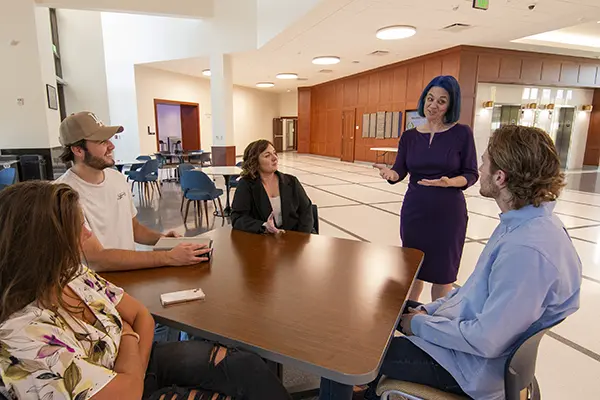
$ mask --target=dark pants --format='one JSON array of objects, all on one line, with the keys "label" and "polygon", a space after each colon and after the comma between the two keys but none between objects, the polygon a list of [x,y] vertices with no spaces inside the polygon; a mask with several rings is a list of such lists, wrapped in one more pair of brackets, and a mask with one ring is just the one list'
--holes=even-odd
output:
[{"label": "dark pants", "polygon": [[[234,349],[229,349],[227,355],[218,365],[214,365],[215,350],[215,344],[205,341],[194,340],[190,341],[163,343],[154,343],[144,383],[144,399],[159,399],[162,394],[173,393],[179,394],[182,400],[187,400],[188,389],[197,389],[204,395],[197,395],[196,399],[212,399],[212,393],[219,393],[225,396],[230,396],[237,400],[290,400],[289,395],[275,374],[271,372],[265,362],[255,354]],[[172,398],[168,394],[165,398]]]},{"label": "dark pants", "polygon": [[[375,400],[380,398],[376,394],[375,390],[382,375],[386,376],[393,379],[417,383],[455,394],[466,396],[452,375],[435,361],[432,357],[411,342],[405,337],[396,337],[393,338],[382,365],[379,375],[376,380],[369,384],[369,388],[365,395],[365,400]],[[408,299],[404,312],[408,312],[408,307],[416,308],[422,304]],[[397,330],[401,330],[399,325]]]}]

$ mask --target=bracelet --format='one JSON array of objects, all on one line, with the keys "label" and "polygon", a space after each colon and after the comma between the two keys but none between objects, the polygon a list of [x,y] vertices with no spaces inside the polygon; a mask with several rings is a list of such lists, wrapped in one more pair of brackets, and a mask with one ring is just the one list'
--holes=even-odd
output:
[{"label": "bracelet", "polygon": [[140,335],[135,332],[122,332],[121,334],[122,338],[124,336],[131,336],[135,338],[136,338],[138,344],[140,341]]}]

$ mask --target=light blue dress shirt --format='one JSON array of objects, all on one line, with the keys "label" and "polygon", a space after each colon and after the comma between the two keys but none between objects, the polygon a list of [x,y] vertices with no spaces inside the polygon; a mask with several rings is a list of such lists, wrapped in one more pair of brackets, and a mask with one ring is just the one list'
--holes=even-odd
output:
[{"label": "light blue dress shirt", "polygon": [[471,276],[462,288],[456,289],[444,298],[423,306],[429,315],[419,314],[412,319],[411,326],[414,336],[408,337],[412,342],[432,357],[453,376],[464,391],[474,399],[504,399],[504,367],[509,354],[514,349],[516,342],[538,329],[549,326],[575,312],[579,307],[582,265],[574,247],[561,221],[553,213],[555,202],[546,202],[539,207],[529,206],[499,215],[501,221],[483,251]]}]

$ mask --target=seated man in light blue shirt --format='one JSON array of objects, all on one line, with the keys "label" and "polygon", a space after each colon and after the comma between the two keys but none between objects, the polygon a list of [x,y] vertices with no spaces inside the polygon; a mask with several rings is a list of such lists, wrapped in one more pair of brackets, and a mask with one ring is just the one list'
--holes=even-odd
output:
[{"label": "seated man in light blue shirt", "polygon": [[[473,273],[463,287],[432,303],[408,310],[402,317],[401,326],[406,336],[394,338],[379,373],[392,378],[419,383],[478,399],[504,399],[504,367],[509,354],[519,340],[542,328],[547,327],[575,312],[579,305],[582,266],[574,247],[560,220],[553,213],[557,198],[564,185],[564,176],[561,172],[558,154],[551,138],[541,129],[519,126],[506,126],[496,131],[491,138],[481,166],[481,195],[495,199],[501,211],[499,224],[482,253]],[[366,399],[377,399],[374,382],[365,395]]]}]

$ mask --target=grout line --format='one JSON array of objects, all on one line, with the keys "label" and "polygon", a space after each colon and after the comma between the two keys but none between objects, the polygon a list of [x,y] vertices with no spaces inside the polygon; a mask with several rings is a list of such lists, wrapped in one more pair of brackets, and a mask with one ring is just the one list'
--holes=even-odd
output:
[{"label": "grout line", "polygon": [[570,235],[570,232],[569,235],[572,239],[574,239],[588,243],[592,244],[597,245],[597,243],[593,241],[585,239]]},{"label": "grout line", "polygon": [[548,331],[546,335],[577,351],[595,360],[596,361],[600,362],[600,354],[594,352],[566,338],[552,331]]},{"label": "grout line", "polygon": [[361,241],[365,242],[370,243],[370,241],[346,229],[321,217],[319,215],[319,220],[328,224],[349,235],[354,237]]},{"label": "grout line", "polygon": [[582,278],[595,283],[600,284],[600,280],[598,279],[593,278],[585,275],[582,275]]},{"label": "grout line", "polygon": [[600,223],[596,223],[598,224],[587,225],[574,227],[570,228],[565,228],[570,231],[573,230],[577,230],[585,228],[589,228],[598,227],[600,226]]}]

